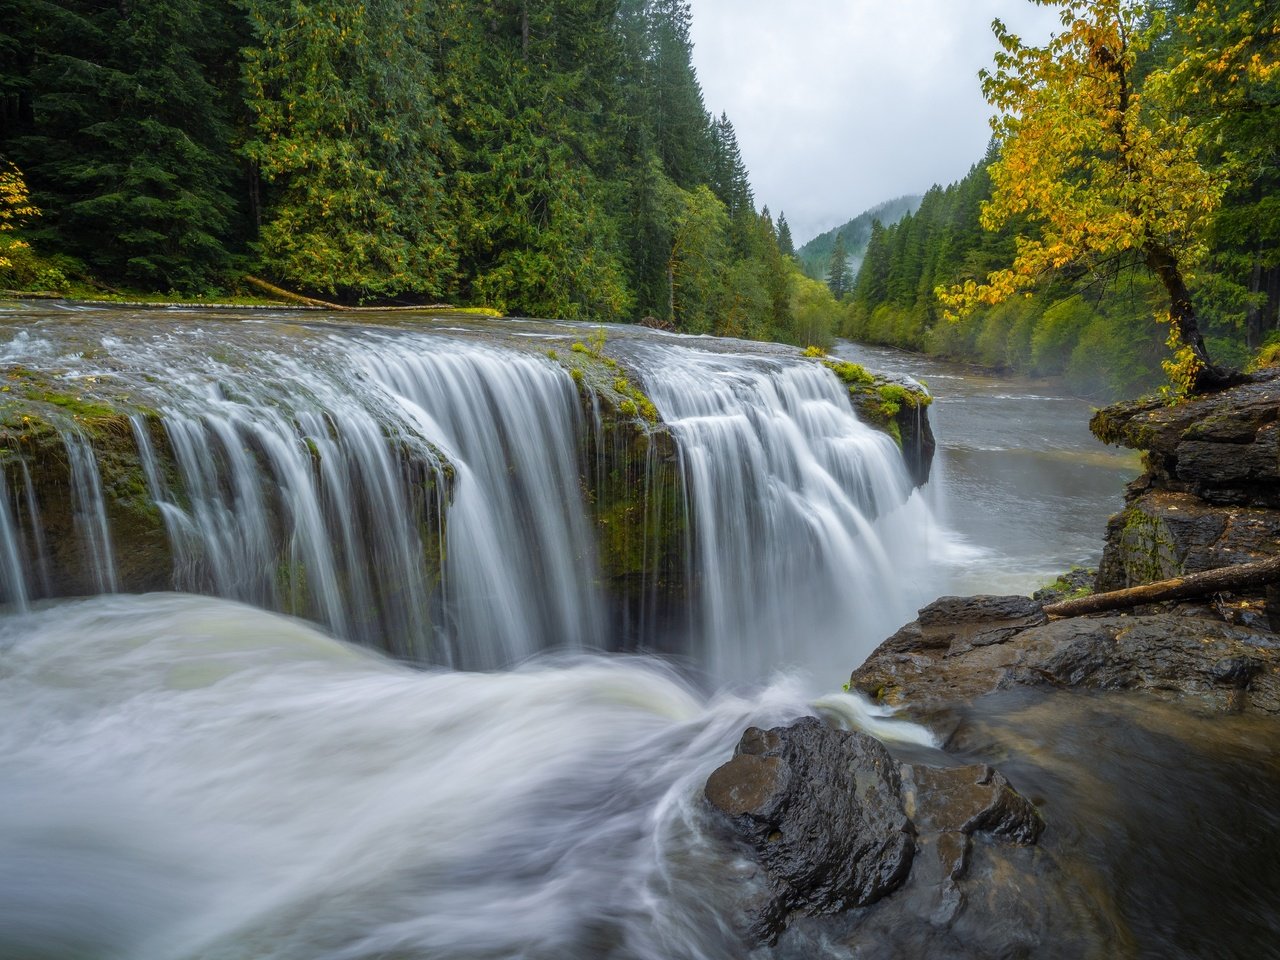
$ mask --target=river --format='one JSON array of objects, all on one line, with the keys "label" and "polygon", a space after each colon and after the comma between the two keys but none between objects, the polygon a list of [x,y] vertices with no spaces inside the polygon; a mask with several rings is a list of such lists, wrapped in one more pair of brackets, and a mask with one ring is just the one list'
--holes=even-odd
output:
[{"label": "river", "polygon": [[1051,381],[1021,379],[903,351],[839,341],[832,354],[863,364],[867,369],[909,376],[927,385],[936,398],[928,411],[938,445],[928,495],[941,527],[956,537],[954,560],[950,560],[950,587],[959,595],[978,593],[1030,593],[1075,566],[1096,567],[1108,518],[1121,508],[1123,487],[1141,471],[1139,455],[1131,451],[1104,447],[1087,429],[1093,407]]},{"label": "river", "polygon": [[[662,658],[609,651],[603,565],[591,537],[602,488],[580,479],[582,439],[603,426],[579,412],[574,378],[553,359],[589,331],[563,325],[511,324],[500,339],[485,324],[354,324],[303,315],[144,314],[42,307],[6,316],[3,351],[10,377],[129,395],[138,409],[106,447],[73,418],[62,430],[61,490],[75,502],[47,543],[31,527],[54,513],[30,448],[5,462],[4,557],[10,610],[0,618],[0,957],[16,960],[495,960],[726,960],[744,955],[728,907],[747,866],[716,843],[699,790],[748,725],[773,726],[813,711],[914,750],[933,750],[936,735],[837,689],[872,645],[940,591],[1030,589],[1069,565],[1096,561],[1104,521],[1133,465],[1085,439],[1085,405],[1045,389],[894,354],[842,346],[840,354],[929,381],[941,451],[933,482],[912,494],[891,440],[857,422],[835,377],[795,351],[609,329],[609,349],[629,359],[672,430],[692,519],[677,554],[700,598]],[[140,555],[114,544],[118,490],[146,501],[182,592],[120,593]],[[91,571],[84,599],[42,600],[65,543],[76,539]],[[111,473],[120,449],[136,459],[146,479],[125,485]],[[665,460],[638,457],[647,484]],[[433,548],[432,509],[449,514]],[[449,503],[421,495],[449,483]],[[313,623],[267,611],[293,606]]]}]

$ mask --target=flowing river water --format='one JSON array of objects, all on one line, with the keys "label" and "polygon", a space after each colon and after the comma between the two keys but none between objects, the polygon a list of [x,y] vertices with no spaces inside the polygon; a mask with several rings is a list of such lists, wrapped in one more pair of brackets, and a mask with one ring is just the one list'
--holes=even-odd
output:
[{"label": "flowing river water", "polygon": [[[940,592],[1029,590],[1070,564],[1096,562],[1103,525],[1134,465],[1084,442],[1085,404],[1029,386],[848,345],[840,353],[930,381],[941,454],[931,484],[913,493],[892,440],[856,421],[835,377],[791,350],[609,329],[608,349],[639,377],[675,440],[686,514],[679,573],[700,588],[680,615],[637,619],[626,644],[606,635],[614,623],[580,446],[602,423],[581,411],[573,378],[550,357],[590,332],[564,324],[342,323],[295,315],[73,310],[42,306],[0,316],[3,364],[73,384],[95,377],[116,385],[160,417],[161,435],[135,414],[130,439],[146,478],[137,491],[161,512],[178,593],[117,593],[132,573],[106,505],[104,452],[69,419],[61,434],[74,523],[58,533],[81,544],[90,597],[48,600],[59,546],[41,538],[31,458],[6,461],[8,495],[0,519],[0,584],[9,605],[0,633],[0,958],[259,958],[730,958],[744,955],[726,908],[744,866],[709,839],[700,786],[748,725],[773,726],[815,711],[910,749],[935,749],[935,734],[839,691],[840,680],[885,636]],[[434,515],[445,516],[439,549],[422,540]],[[657,610],[646,579],[630,609]],[[657,486],[661,463],[645,462],[637,475]]]}]

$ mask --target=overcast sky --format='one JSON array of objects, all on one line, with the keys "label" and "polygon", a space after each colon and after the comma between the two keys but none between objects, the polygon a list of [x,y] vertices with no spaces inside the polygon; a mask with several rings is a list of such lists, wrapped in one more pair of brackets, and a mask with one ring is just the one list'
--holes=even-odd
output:
[{"label": "overcast sky", "polygon": [[996,44],[989,25],[997,16],[1025,40],[1043,41],[1058,24],[1054,11],[1023,0],[692,0],[694,57],[707,108],[717,116],[726,111],[734,125],[759,205],[767,204],[775,217],[784,210],[798,245],[887,199],[958,180],[982,156],[990,135],[989,109],[982,97],[976,72],[990,63]]}]

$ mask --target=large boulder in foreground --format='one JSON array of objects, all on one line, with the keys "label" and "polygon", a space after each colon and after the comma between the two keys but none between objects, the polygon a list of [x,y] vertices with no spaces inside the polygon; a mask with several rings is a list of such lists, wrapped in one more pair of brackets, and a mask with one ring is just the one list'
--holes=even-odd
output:
[{"label": "large boulder in foreground", "polygon": [[[951,916],[959,910],[962,882],[970,872],[975,835],[984,835],[981,858],[992,845],[1032,845],[1045,827],[1039,813],[998,771],[984,764],[942,767],[898,762],[881,743],[863,733],[836,729],[811,716],[788,726],[765,731],[752,727],[744,735],[733,758],[715,771],[707,781],[704,796],[732,837],[761,868],[755,886],[739,905],[739,922],[749,940],[773,944],[797,919],[836,918],[863,911]],[[902,887],[902,905],[876,906],[883,900],[895,903]]]},{"label": "large boulder in foreground", "polygon": [[837,731],[815,718],[806,718],[787,728],[747,729],[732,759],[713,773],[704,788],[707,801],[729,819],[737,835],[751,846],[769,877],[770,895],[752,920],[752,933],[761,940],[774,941],[791,914],[825,915],[872,903],[900,886],[910,869],[914,850],[913,829],[902,808],[902,784],[898,765],[879,742],[863,734]]}]

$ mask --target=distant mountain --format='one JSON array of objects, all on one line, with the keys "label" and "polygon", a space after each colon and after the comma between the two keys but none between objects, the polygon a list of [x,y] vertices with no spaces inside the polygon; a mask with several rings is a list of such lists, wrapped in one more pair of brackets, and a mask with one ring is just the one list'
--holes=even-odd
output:
[{"label": "distant mountain", "polygon": [[916,211],[922,200],[922,195],[909,195],[895,198],[880,204],[866,211],[839,227],[817,236],[797,250],[796,256],[806,274],[816,279],[825,281],[837,235],[843,236],[851,270],[855,275],[860,267],[870,239],[872,223],[877,219],[885,226],[897,223],[905,216]]}]

